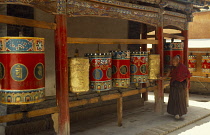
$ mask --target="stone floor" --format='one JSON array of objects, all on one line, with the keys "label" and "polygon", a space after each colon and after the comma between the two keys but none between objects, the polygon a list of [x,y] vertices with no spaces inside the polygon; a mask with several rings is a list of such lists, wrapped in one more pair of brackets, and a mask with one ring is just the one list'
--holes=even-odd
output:
[{"label": "stone floor", "polygon": [[[164,102],[165,100],[164,111],[165,111],[164,115],[157,115],[154,111],[154,98],[153,93],[149,93],[149,101],[145,102],[145,105],[142,107],[126,110],[123,111],[123,127],[117,127],[117,120],[116,113],[99,117],[85,121],[86,122],[71,123],[71,135],[157,135],[159,134],[164,135],[184,127],[202,119],[207,118],[210,114],[210,96],[198,95],[190,94],[190,100],[188,109],[188,113],[183,119],[179,120],[175,120],[174,117],[166,113],[166,109],[168,97],[168,94],[165,94]],[[55,131],[49,131],[37,134],[32,135],[55,135]]]}]

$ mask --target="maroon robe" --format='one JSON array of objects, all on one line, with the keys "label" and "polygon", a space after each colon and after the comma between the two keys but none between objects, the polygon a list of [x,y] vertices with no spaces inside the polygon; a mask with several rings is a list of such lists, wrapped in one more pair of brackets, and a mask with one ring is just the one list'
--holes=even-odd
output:
[{"label": "maroon robe", "polygon": [[191,75],[188,69],[184,64],[180,63],[179,62],[178,66],[173,68],[170,75],[171,77],[171,84],[173,81],[177,81],[181,82],[187,79],[190,79]]},{"label": "maroon robe", "polygon": [[188,69],[184,64],[180,63],[179,62],[178,66],[173,68],[170,75],[171,77],[170,86],[170,90],[168,103],[167,110],[168,113],[174,115],[179,115],[181,116],[187,113],[186,95],[186,92],[188,81],[191,75]]}]

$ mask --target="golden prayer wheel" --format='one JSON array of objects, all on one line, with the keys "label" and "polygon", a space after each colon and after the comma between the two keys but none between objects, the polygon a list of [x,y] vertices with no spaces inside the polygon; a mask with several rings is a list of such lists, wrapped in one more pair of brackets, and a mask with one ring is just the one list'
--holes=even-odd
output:
[{"label": "golden prayer wheel", "polygon": [[89,91],[89,68],[90,64],[89,63],[89,59],[85,57],[76,57],[72,58],[69,58],[69,87],[71,92],[76,93],[85,92]]},{"label": "golden prayer wheel", "polygon": [[160,73],[160,55],[158,54],[150,54],[149,57],[149,70],[148,79],[158,79],[158,77]]}]

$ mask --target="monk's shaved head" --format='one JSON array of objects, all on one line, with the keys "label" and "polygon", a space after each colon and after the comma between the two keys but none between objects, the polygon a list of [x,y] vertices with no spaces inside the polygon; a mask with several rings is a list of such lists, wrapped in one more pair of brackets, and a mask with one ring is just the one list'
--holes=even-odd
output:
[{"label": "monk's shaved head", "polygon": [[173,56],[173,60],[178,61],[180,61],[180,58],[177,54],[174,58]]},{"label": "monk's shaved head", "polygon": [[173,56],[172,62],[173,66],[177,66],[178,65],[180,61],[180,57],[178,55],[174,57]]}]

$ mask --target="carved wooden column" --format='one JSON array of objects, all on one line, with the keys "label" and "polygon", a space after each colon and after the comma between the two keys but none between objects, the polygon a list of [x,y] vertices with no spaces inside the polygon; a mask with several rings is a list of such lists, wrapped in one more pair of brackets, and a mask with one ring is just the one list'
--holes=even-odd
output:
[{"label": "carved wooden column", "polygon": [[[156,54],[160,54],[160,77],[163,77],[164,69],[164,64],[163,49],[164,49],[163,46],[163,14],[164,10],[162,8],[159,14],[159,23],[156,29],[156,38],[158,41],[158,46],[156,48],[155,52]],[[163,80],[157,80],[158,89],[156,90],[155,91],[155,112],[159,114],[163,114],[164,113],[163,111],[164,95]]]},{"label": "carved wooden column", "polygon": [[[185,64],[188,68],[188,22],[186,22],[185,27],[185,28],[182,32],[182,34],[185,38],[185,40],[183,40],[184,44],[184,48],[183,51],[184,55],[183,53],[184,60],[183,64],[184,62],[184,66]],[[187,86],[186,93],[186,98],[187,106],[189,106],[189,90]]]},{"label": "carved wooden column", "polygon": [[[140,39],[147,39],[147,25],[142,23],[141,24],[141,35]],[[144,101],[148,101],[148,91],[144,92],[146,93],[142,93],[142,97],[144,98]],[[147,51],[147,44],[142,44],[141,47],[142,52],[143,51]],[[142,88],[146,87],[146,83],[143,83],[142,86]]]},{"label": "carved wooden column", "polygon": [[184,44],[184,46],[183,53],[184,51],[183,55],[184,59],[183,60],[183,64],[187,66],[188,68],[188,22],[186,22],[185,25],[184,30],[182,30],[182,34],[185,39],[182,41]]},{"label": "carved wooden column", "polygon": [[68,67],[67,48],[67,29],[66,10],[66,1],[64,0],[57,0],[57,15],[55,15],[56,26],[55,35],[55,53],[56,73],[56,97],[57,105],[59,110],[58,121],[58,135],[70,135],[70,125],[69,108],[68,79]]}]

